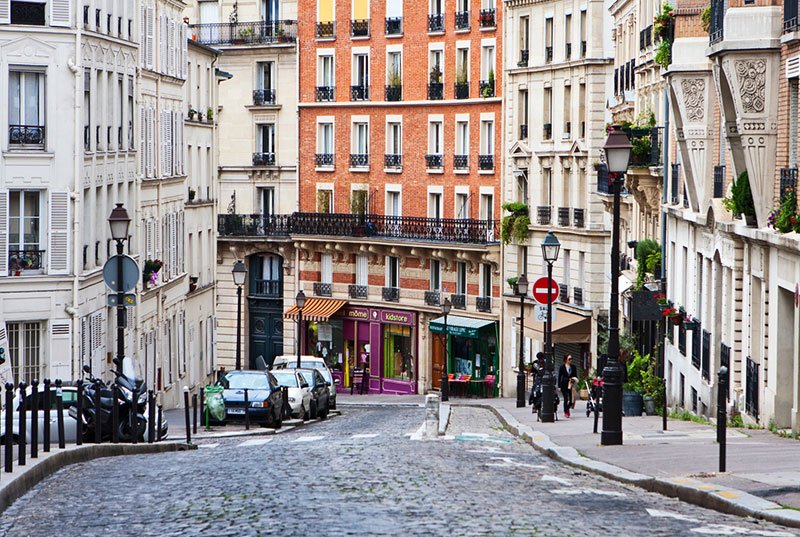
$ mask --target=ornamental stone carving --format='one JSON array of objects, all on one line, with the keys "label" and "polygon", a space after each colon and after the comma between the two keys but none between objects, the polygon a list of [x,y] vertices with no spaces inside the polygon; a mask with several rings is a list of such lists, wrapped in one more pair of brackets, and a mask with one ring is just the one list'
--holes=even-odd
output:
[{"label": "ornamental stone carving", "polygon": [[763,113],[765,108],[765,95],[767,62],[763,59],[749,59],[745,60],[736,60],[734,64],[736,74],[744,113]]},{"label": "ornamental stone carving", "polygon": [[703,122],[705,115],[705,80],[701,78],[682,79],[681,85],[687,117],[687,121],[692,122]]}]

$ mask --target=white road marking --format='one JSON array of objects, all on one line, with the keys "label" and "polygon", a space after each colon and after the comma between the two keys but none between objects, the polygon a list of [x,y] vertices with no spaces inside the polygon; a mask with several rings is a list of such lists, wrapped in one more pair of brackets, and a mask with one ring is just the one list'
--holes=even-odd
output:
[{"label": "white road marking", "polygon": [[709,524],[702,527],[689,530],[694,533],[713,535],[751,535],[769,537],[793,537],[793,533],[779,531],[763,530],[738,527],[719,524]]},{"label": "white road marking", "polygon": [[571,485],[572,483],[570,480],[553,476],[547,475],[543,475],[541,478],[542,481],[553,482],[558,483],[562,485]]},{"label": "white road marking", "polygon": [[293,442],[312,442],[320,440],[324,438],[324,436],[301,436],[294,440]]},{"label": "white road marking", "polygon": [[204,443],[202,444],[198,444],[198,447],[201,448],[206,448],[211,449],[216,448],[221,444],[217,443]]},{"label": "white road marking", "polygon": [[361,434],[355,434],[350,437],[353,439],[368,439],[375,438],[379,436],[379,434],[373,433],[363,433]]},{"label": "white road marking", "polygon": [[652,517],[661,518],[669,518],[691,522],[699,523],[700,521],[694,518],[688,516],[661,510],[647,508],[646,510]]},{"label": "white road marking", "polygon": [[492,460],[501,461],[496,463],[488,463],[487,466],[502,467],[518,467],[534,469],[541,469],[545,467],[542,465],[535,465],[524,463],[514,460],[509,457],[491,457]]},{"label": "white road marking", "polygon": [[263,438],[259,439],[253,439],[245,441],[239,444],[238,447],[242,447],[257,446],[263,445],[271,441],[273,438]]},{"label": "white road marking", "polygon": [[550,491],[555,494],[566,495],[595,495],[619,497],[627,497],[624,493],[613,491],[602,490],[600,489],[587,488],[583,489],[557,489]]}]

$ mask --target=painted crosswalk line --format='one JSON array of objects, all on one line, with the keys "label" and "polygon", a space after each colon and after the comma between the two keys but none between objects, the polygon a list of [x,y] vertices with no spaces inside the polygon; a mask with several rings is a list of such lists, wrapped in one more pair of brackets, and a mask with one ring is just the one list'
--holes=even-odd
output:
[{"label": "painted crosswalk line", "polygon": [[239,447],[243,447],[256,446],[264,445],[272,440],[272,438],[261,438],[257,439],[253,439],[245,441],[239,444]]},{"label": "painted crosswalk line", "polygon": [[510,457],[491,457],[492,460],[497,462],[487,463],[487,466],[500,467],[529,468],[527,469],[542,469],[546,467],[543,465],[537,465],[520,462],[515,460]]},{"label": "painted crosswalk line", "polygon": [[794,533],[779,531],[755,529],[756,528],[746,528],[720,524],[708,524],[698,528],[694,528],[689,531],[702,535],[731,536],[735,536],[739,535],[746,536],[775,537],[791,537],[795,535]]},{"label": "painted crosswalk line", "polygon": [[297,438],[292,442],[312,442],[321,440],[325,437],[323,436],[301,436]]},{"label": "painted crosswalk line", "polygon": [[375,433],[362,433],[360,434],[354,434],[350,437],[353,439],[368,439],[375,438],[379,436],[379,434]]},{"label": "painted crosswalk line", "polygon": [[543,475],[541,478],[542,481],[550,482],[554,482],[563,485],[571,485],[572,483],[570,480],[553,476],[547,475]]},{"label": "painted crosswalk line", "polygon": [[220,444],[218,443],[202,443],[197,445],[200,448],[210,449],[217,448]]},{"label": "painted crosswalk line", "polygon": [[572,488],[574,489],[555,489],[551,491],[553,494],[566,495],[594,495],[603,496],[622,497],[626,497],[626,494],[620,492],[589,488],[584,488],[578,489]]}]

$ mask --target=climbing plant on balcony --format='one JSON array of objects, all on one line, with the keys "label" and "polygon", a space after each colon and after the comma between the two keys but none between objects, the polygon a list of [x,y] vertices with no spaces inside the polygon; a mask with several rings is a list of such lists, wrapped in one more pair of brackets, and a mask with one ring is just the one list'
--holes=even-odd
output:
[{"label": "climbing plant on balcony", "polygon": [[710,31],[711,15],[711,7],[710,2],[703,10],[701,13],[701,25],[704,31],[707,33]]},{"label": "climbing plant on balcony", "polygon": [[[637,242],[635,254],[637,261],[637,275],[636,288],[640,290],[646,279],[647,273],[655,274],[656,265],[660,266],[660,257],[661,249],[659,243],[651,238]],[[658,258],[653,260],[650,264],[650,259],[653,254],[658,254]]]},{"label": "climbing plant on balcony", "polygon": [[671,57],[672,41],[668,39],[662,39],[656,52],[654,59],[655,63],[662,67],[664,69],[668,69],[671,62]]},{"label": "climbing plant on balcony", "polygon": [[661,38],[662,40],[670,38],[671,28],[674,23],[674,7],[666,1],[662,5],[659,11],[654,18],[654,25],[653,30],[657,37]]},{"label": "climbing plant on balcony", "polygon": [[501,239],[504,244],[508,244],[512,239],[519,243],[524,242],[528,237],[530,222],[528,205],[520,202],[510,202],[502,205],[502,208],[511,214],[504,216],[501,222]]}]

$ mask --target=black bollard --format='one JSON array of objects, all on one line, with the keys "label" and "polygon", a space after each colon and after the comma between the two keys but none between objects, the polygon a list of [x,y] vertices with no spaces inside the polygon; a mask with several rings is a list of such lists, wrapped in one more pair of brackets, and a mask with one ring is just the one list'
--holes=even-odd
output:
[{"label": "black bollard", "polygon": [[717,420],[717,440],[719,444],[719,472],[726,472],[726,437],[727,415],[726,407],[728,390],[728,370],[726,366],[722,366],[719,370],[718,375],[718,397]]},{"label": "black bollard", "polygon": [[[199,399],[200,399],[199,403],[200,407],[200,416],[201,424],[203,421],[203,417],[205,414],[205,400],[204,389],[202,386],[200,389]],[[206,425],[207,427],[207,422]]]},{"label": "black bollard", "polygon": [[[6,392],[5,393],[5,430],[9,432],[13,430],[13,408],[14,386],[10,382],[5,385]],[[5,472],[9,473],[12,472],[13,454],[13,434],[7,433],[4,437],[5,442],[4,459]]]},{"label": "black bollard", "polygon": [[197,415],[198,407],[198,398],[197,394],[192,394],[192,422],[193,434],[197,434],[197,427],[198,413]]},{"label": "black bollard", "polygon": [[156,432],[157,437],[157,441],[161,441],[162,440],[162,436],[161,428],[160,426],[162,422],[162,418],[163,406],[159,403],[157,410],[157,421],[156,419],[157,427],[156,425],[157,434]]},{"label": "black bollard", "polygon": [[44,425],[43,434],[43,450],[45,453],[50,452],[51,432],[50,417],[51,411],[51,382],[49,378],[45,378],[43,382],[44,386],[44,400],[43,404],[44,410],[44,417],[43,421]]},{"label": "black bollard", "polygon": [[26,384],[23,382],[19,382],[19,388],[20,400],[18,414],[18,465],[22,466],[26,465],[26,440],[27,426],[26,409],[25,392]]},{"label": "black bollard", "polygon": [[148,443],[154,443],[155,439],[155,433],[157,425],[155,422],[156,421],[155,414],[155,401],[154,394],[153,390],[148,390]]},{"label": "black bollard", "polygon": [[100,382],[96,380],[93,384],[94,393],[93,397],[95,417],[94,418],[94,441],[96,444],[100,444],[102,439],[101,420],[101,392],[100,394],[101,386]]},{"label": "black bollard", "polygon": [[138,398],[139,394],[135,385],[132,390],[132,402],[129,414],[129,424],[132,437],[132,444],[138,444],[139,438],[138,431],[139,427],[138,416]]},{"label": "black bollard", "polygon": [[38,380],[34,379],[31,384],[32,388],[31,403],[31,437],[30,456],[32,460],[38,458],[38,446],[39,422],[38,420],[39,416],[38,412],[39,408]]},{"label": "black bollard", "polygon": [[186,443],[191,445],[191,436],[190,417],[189,396],[188,387],[184,387],[184,398],[185,416],[186,438]]},{"label": "black bollard", "polygon": [[249,393],[247,387],[244,390],[244,406],[245,426],[246,430],[250,430],[249,409]]},{"label": "black bollard", "polygon": [[[60,449],[65,449],[65,437],[63,407],[62,380],[57,379],[55,384],[56,386],[56,404],[58,439],[58,444]],[[81,428],[82,416],[80,412],[80,407],[78,405],[77,434],[77,444],[81,444],[82,426]],[[78,395],[77,404],[80,405],[82,394],[81,386],[79,383],[78,390]]]},{"label": "black bollard", "polygon": [[112,411],[112,443],[117,444],[119,441],[119,395],[120,391],[116,382],[111,385],[113,402]]},{"label": "black bollard", "polygon": [[[83,413],[84,397],[84,386],[82,381],[79,381],[77,386],[76,409],[77,414],[76,427],[76,445],[82,445],[84,433],[84,417]],[[57,381],[58,390],[57,391],[59,399],[62,401],[62,411],[63,409],[63,398],[61,394],[61,384]],[[63,419],[63,412],[61,412],[61,419]]]}]

